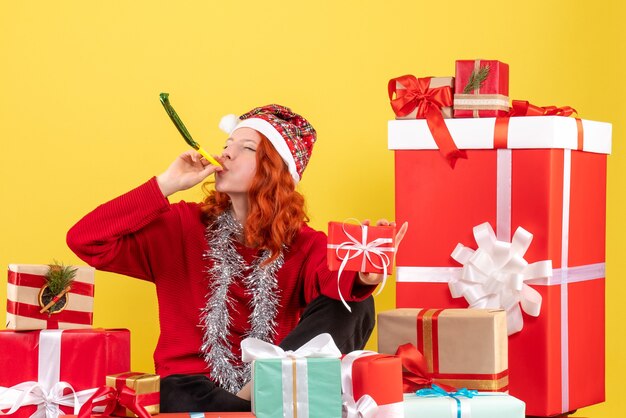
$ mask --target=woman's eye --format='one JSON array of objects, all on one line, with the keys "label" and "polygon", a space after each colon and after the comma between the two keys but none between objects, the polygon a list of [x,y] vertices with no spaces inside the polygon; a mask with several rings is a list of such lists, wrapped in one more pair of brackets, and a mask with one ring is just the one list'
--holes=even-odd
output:
[{"label": "woman's eye", "polygon": [[257,150],[251,147],[245,147],[245,149],[255,152]]}]

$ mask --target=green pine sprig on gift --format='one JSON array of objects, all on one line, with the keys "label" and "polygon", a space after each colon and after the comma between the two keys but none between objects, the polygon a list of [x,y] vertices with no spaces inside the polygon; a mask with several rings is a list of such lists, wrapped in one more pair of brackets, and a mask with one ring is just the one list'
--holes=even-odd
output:
[{"label": "green pine sprig on gift", "polygon": [[76,275],[77,269],[70,266],[65,266],[59,263],[55,260],[53,264],[48,264],[49,268],[45,276],[48,288],[52,295],[57,295],[65,290],[73,282]]},{"label": "green pine sprig on gift", "polygon": [[463,91],[463,94],[469,94],[473,91],[482,87],[482,86],[489,75],[490,69],[489,65],[484,65],[486,66],[479,67],[479,69],[473,71],[470,76],[468,82]]}]

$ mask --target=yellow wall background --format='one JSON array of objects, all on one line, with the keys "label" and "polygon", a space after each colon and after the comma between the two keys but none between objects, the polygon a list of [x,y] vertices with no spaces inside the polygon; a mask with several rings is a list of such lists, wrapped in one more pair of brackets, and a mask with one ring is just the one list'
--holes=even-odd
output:
[{"label": "yellow wall background", "polygon": [[[13,263],[48,263],[55,259],[73,264],[79,261],[64,244],[67,229],[96,205],[126,191],[165,169],[186,147],[158,102],[158,92],[166,91],[194,137],[210,151],[218,152],[225,137],[216,126],[224,113],[242,113],[255,106],[277,101],[309,117],[320,137],[301,185],[314,227],[324,230],[329,219],[394,217],[393,155],[386,147],[386,121],[393,117],[386,96],[386,80],[409,72],[419,76],[454,74],[454,59],[499,59],[510,65],[510,96],[538,104],[572,105],[583,118],[613,122],[613,154],[609,159],[607,231],[607,403],[579,411],[579,416],[614,417],[623,415],[620,383],[626,373],[624,311],[626,265],[622,254],[626,225],[621,217],[626,207],[622,186],[626,180],[625,136],[626,88],[623,81],[626,8],[618,0],[505,2],[499,1],[343,1],[319,0],[315,2],[262,1],[93,1],[57,1],[3,2],[0,15],[0,267]],[[159,330],[153,285],[111,274],[97,273],[95,326],[129,328],[132,332],[132,368],[143,371],[153,370],[151,355]],[[378,310],[394,306],[394,286],[392,282],[377,299]],[[180,198],[194,200],[202,197],[199,188],[180,194]],[[3,278],[0,282],[0,303],[5,303],[6,289]]]}]

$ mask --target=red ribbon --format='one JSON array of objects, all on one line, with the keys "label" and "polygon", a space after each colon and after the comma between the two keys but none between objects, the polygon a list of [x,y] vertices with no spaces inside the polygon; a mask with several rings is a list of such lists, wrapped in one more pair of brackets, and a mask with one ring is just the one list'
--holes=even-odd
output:
[{"label": "red ribbon", "polygon": [[431,386],[434,382],[448,391],[456,390],[456,388],[436,381],[432,374],[428,372],[427,363],[422,353],[411,343],[406,343],[397,348],[396,355],[400,357],[405,370],[403,373],[403,392],[406,393],[414,392],[418,389]]},{"label": "red ribbon", "polygon": [[[37,288],[43,287],[46,283],[44,276],[26,273],[19,273],[9,270],[8,275],[8,283],[18,286]],[[94,285],[89,283],[75,281],[72,282],[71,287],[70,294],[76,294],[93,297],[94,295]]]},{"label": "red ribbon", "polygon": [[560,107],[552,106],[541,107],[532,104],[527,101],[517,100],[513,100],[512,107],[509,112],[509,116],[569,116],[574,113],[578,113],[575,109],[569,106]]},{"label": "red ribbon", "polygon": [[[459,150],[454,142],[442,116],[441,109],[452,105],[452,92],[450,86],[445,86],[434,88],[429,88],[431,77],[417,79],[414,75],[406,75],[389,80],[388,91],[391,106],[397,116],[405,116],[417,109],[416,119],[426,119],[430,131],[440,151],[453,168],[458,158],[467,158],[465,151]],[[396,83],[400,83],[405,89],[396,89]]]},{"label": "red ribbon", "polygon": [[[508,132],[509,118],[512,116],[522,117],[527,116],[564,116],[566,117],[578,112],[573,108],[569,106],[558,107],[554,106],[548,106],[542,107],[531,104],[527,101],[517,100],[513,100],[512,105],[507,116],[500,117],[496,117],[494,132],[494,148],[499,149],[508,148]],[[583,147],[584,132],[581,118],[575,118],[577,126],[577,149],[582,151]]]},{"label": "red ribbon", "polygon": [[[140,398],[134,390],[125,386],[117,389],[109,386],[105,386],[99,388],[81,407],[79,413],[78,418],[89,418],[94,407],[105,406],[102,416],[110,416],[118,407],[125,408],[131,411],[140,418],[151,418],[150,414],[141,403],[142,399],[145,403],[146,398]],[[149,397],[148,405],[159,403],[158,393],[147,395],[158,395]]]},{"label": "red ribbon", "polygon": [[46,321],[47,325],[46,326],[47,329],[58,329],[58,322],[64,322],[85,325],[91,325],[93,322],[93,313],[91,312],[75,311],[66,309],[57,313],[51,314],[47,312],[40,313],[41,307],[37,305],[32,305],[24,303],[7,300],[7,312],[14,315],[27,317]]}]

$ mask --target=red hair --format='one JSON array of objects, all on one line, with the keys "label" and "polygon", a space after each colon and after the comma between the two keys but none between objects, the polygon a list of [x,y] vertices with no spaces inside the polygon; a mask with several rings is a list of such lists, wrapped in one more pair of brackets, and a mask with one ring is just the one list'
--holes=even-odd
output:
[{"label": "red hair", "polygon": [[[244,228],[244,238],[246,246],[271,251],[271,256],[266,262],[268,263],[276,259],[282,250],[283,245],[290,245],[293,241],[303,224],[309,220],[306,214],[304,197],[295,190],[295,183],[284,161],[267,138],[261,134],[261,140],[256,151],[257,168],[248,191],[248,213]],[[213,190],[208,191],[207,187],[209,183],[204,183],[203,188],[208,194],[201,207],[205,222],[209,223],[226,210],[230,208],[230,199],[227,194]]]}]

